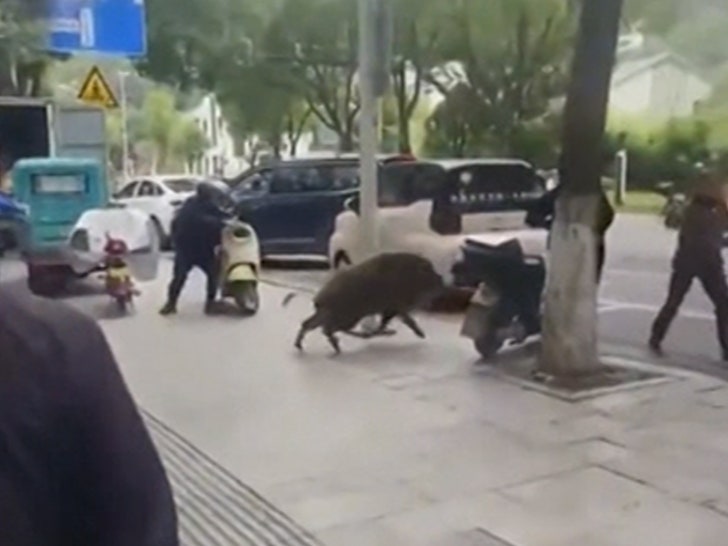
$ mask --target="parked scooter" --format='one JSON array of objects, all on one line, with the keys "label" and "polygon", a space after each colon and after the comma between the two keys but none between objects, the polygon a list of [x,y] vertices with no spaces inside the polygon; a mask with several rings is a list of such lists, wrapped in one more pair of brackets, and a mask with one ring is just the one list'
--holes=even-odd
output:
[{"label": "parked scooter", "polygon": [[232,298],[242,313],[253,316],[258,311],[260,303],[258,285],[260,266],[260,254],[258,238],[252,226],[237,219],[230,219],[222,230],[221,239],[220,258],[221,262],[220,275],[220,284],[222,298]]},{"label": "parked scooter", "polygon": [[113,238],[107,234],[107,240],[104,250],[105,254],[104,259],[104,285],[107,293],[116,303],[118,310],[123,314],[127,312],[129,306],[133,304],[133,298],[140,294],[134,284],[131,273],[125,258],[129,252],[127,244],[124,240]]},{"label": "parked scooter", "polygon": [[479,281],[478,287],[470,302],[460,334],[473,340],[476,349],[484,359],[492,358],[507,342],[511,345],[524,343],[528,337],[541,333],[541,299],[546,277],[545,259],[540,256],[525,256],[519,242],[515,239],[496,246],[488,245],[467,239],[463,248],[464,263],[469,275]]}]

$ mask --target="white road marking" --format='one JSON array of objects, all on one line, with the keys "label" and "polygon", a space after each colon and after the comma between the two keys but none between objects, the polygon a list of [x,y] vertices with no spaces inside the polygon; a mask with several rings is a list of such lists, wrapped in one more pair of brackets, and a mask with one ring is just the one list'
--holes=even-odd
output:
[{"label": "white road marking", "polygon": [[[640,311],[655,314],[660,310],[660,306],[645,304],[617,301],[619,300],[609,300],[601,299],[599,302],[599,312],[602,313],[620,311]],[[714,321],[715,317],[712,314],[700,311],[688,309],[681,309],[678,315],[684,318]]]},{"label": "white road marking", "polygon": [[655,270],[643,270],[621,269],[607,269],[605,272],[605,277],[609,277],[610,275],[619,276],[655,277],[669,277],[672,272],[668,269],[663,271]]}]

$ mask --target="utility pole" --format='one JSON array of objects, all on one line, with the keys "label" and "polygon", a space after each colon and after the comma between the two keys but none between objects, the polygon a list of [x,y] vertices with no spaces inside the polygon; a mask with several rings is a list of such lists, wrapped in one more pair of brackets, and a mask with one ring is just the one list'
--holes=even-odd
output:
[{"label": "utility pole", "polygon": [[551,376],[574,376],[594,373],[600,370],[597,345],[596,227],[601,197],[601,173],[603,165],[603,141],[612,71],[614,64],[623,0],[581,0],[581,15],[565,109],[562,140],[561,173],[562,192],[557,201],[549,254],[549,272],[543,321],[543,339],[539,370]]},{"label": "utility pole", "polygon": [[378,144],[378,116],[377,99],[382,97],[386,91],[389,80],[389,62],[392,20],[389,0],[358,0],[359,36],[359,67],[358,78],[361,106],[359,116],[360,188],[360,248],[363,256],[368,257],[376,254],[379,247],[378,232],[378,167],[376,159]]}]

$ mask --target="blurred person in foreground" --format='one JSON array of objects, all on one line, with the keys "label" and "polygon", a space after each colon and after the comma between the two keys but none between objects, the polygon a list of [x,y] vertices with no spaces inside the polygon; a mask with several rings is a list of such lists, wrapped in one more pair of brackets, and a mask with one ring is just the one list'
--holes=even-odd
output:
[{"label": "blurred person in foreground", "polygon": [[91,319],[63,304],[21,294],[0,286],[0,468],[0,545],[5,546],[178,546],[176,512],[170,486],[158,455],[101,330]]},{"label": "blurred person in foreground", "polygon": [[213,313],[218,287],[219,266],[216,251],[221,242],[221,231],[228,216],[216,203],[218,189],[210,182],[203,182],[198,185],[196,194],[186,200],[172,222],[172,238],[175,250],[173,277],[169,285],[167,301],[159,312],[164,316],[176,313],[178,300],[188,275],[193,268],[198,267],[204,272],[207,278],[205,313]]},{"label": "blurred person in foreground", "polygon": [[725,278],[722,254],[724,233],[728,227],[728,209],[726,205],[726,192],[725,177],[712,173],[703,173],[696,182],[693,196],[685,211],[679,233],[678,244],[672,263],[672,271],[667,298],[652,326],[649,345],[653,352],[662,355],[662,344],[667,332],[694,280],[698,279],[704,290],[714,305],[718,337],[724,361],[728,361],[728,286]]}]

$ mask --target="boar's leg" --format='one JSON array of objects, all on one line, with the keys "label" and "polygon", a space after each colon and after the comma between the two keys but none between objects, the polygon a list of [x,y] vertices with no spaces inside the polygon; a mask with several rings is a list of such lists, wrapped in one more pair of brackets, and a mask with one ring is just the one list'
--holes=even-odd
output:
[{"label": "boar's leg", "polygon": [[417,323],[412,316],[405,312],[399,313],[399,317],[405,325],[411,329],[418,337],[423,339],[426,337],[423,331]]},{"label": "boar's leg", "polygon": [[318,311],[303,321],[300,328],[294,343],[295,348],[299,350],[303,350],[303,341],[305,336],[308,332],[317,328],[322,325],[322,319],[321,315],[319,311]]},{"label": "boar's leg", "polygon": [[392,330],[388,330],[387,326],[398,313],[386,311],[382,315],[379,324],[375,330],[369,332],[363,331],[346,330],[342,333],[361,339],[370,339],[374,337],[388,335],[393,335],[396,333]]},{"label": "boar's leg", "polygon": [[334,334],[334,329],[327,325],[324,325],[324,334],[329,342],[333,348],[336,354],[340,354],[341,350],[340,349],[340,345],[338,339]]},{"label": "boar's leg", "polygon": [[389,311],[385,311],[382,315],[380,324],[377,330],[372,333],[372,336],[381,335],[391,335],[395,334],[395,331],[387,328],[390,322],[397,316],[396,312]]}]

